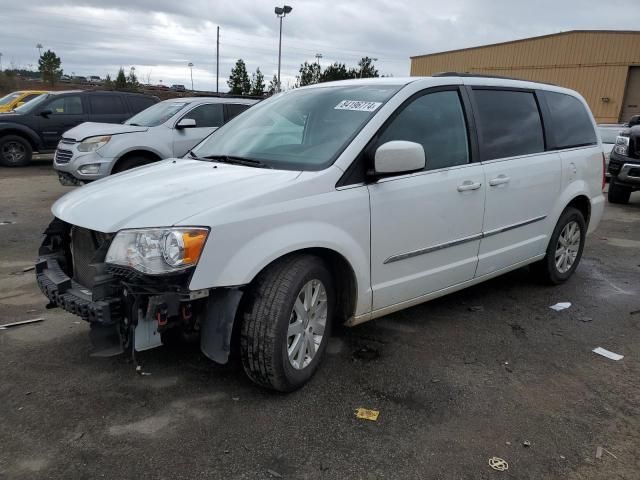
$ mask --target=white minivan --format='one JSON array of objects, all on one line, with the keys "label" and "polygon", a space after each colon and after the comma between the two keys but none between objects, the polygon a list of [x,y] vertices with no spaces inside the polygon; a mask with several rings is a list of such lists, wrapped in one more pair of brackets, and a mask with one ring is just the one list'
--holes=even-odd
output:
[{"label": "white minivan", "polygon": [[157,346],[174,334],[198,338],[204,355],[225,364],[232,348],[237,348],[248,376],[259,385],[287,392],[304,385],[318,368],[335,321],[355,325],[461,289],[531,263],[535,274],[556,285],[568,280],[579,264],[587,233],[596,229],[603,212],[603,151],[592,116],[583,98],[574,91],[554,86],[499,78],[445,74],[433,77],[368,79],[321,84],[284,92],[256,105],[213,133],[183,159],[169,159],[106,178],[67,194],[51,207],[55,218],[46,231],[37,266],[38,284],[51,303],[91,321],[93,332],[116,332],[121,348],[139,351]]}]

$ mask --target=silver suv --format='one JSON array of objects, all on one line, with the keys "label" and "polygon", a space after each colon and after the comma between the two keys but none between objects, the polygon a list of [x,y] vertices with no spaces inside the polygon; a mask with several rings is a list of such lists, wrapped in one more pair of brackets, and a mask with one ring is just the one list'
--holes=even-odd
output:
[{"label": "silver suv", "polygon": [[258,100],[209,97],[197,97],[165,100],[146,109],[121,124],[114,124],[86,122],[64,133],[55,153],[54,166],[63,185],[76,185],[170,157],[181,157],[219,127],[258,101]]}]

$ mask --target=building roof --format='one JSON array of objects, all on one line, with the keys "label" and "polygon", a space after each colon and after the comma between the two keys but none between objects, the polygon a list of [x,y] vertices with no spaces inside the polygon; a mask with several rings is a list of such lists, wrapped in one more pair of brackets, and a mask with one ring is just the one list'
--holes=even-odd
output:
[{"label": "building roof", "polygon": [[640,35],[640,30],[571,30],[568,31],[520,39],[477,46],[443,51],[413,56],[409,57],[413,59],[452,53],[498,46],[506,45],[553,37],[569,35],[581,33],[616,34],[631,34]]}]

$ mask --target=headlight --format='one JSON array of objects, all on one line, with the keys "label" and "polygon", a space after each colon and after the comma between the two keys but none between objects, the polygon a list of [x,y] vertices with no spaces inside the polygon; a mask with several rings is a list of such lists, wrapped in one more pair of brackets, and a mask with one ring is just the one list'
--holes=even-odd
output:
[{"label": "headlight", "polygon": [[90,152],[95,151],[102,147],[111,140],[111,136],[97,136],[95,137],[91,137],[84,140],[78,145],[78,151],[85,152]]},{"label": "headlight", "polygon": [[616,137],[616,143],[614,149],[615,153],[620,154],[618,155],[628,156],[629,146],[629,138],[630,137],[621,135]]},{"label": "headlight", "polygon": [[180,228],[123,230],[118,233],[111,244],[106,257],[106,263],[130,267],[145,274],[160,274],[180,271],[197,264],[209,232],[206,228]]}]

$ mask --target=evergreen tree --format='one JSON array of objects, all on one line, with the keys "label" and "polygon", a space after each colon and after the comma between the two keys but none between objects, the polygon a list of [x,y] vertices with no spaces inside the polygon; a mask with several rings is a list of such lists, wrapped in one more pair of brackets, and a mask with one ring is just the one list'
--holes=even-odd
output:
[{"label": "evergreen tree", "polygon": [[251,93],[251,81],[247,72],[245,63],[242,59],[238,59],[235,65],[232,69],[229,77],[227,83],[230,89],[229,93],[239,95]]},{"label": "evergreen tree", "polygon": [[258,67],[255,73],[252,77],[251,95],[260,96],[264,95],[265,85],[264,80],[264,76]]},{"label": "evergreen tree", "polygon": [[49,82],[53,86],[63,73],[62,68],[60,70],[61,60],[52,50],[48,50],[40,56],[38,63],[40,72],[44,81]]},{"label": "evergreen tree", "polygon": [[118,90],[125,90],[127,87],[127,78],[124,72],[124,69],[121,67],[118,72],[115,82],[115,89]]},{"label": "evergreen tree", "polygon": [[112,90],[114,87],[113,82],[109,74],[107,74],[103,84],[105,89],[110,90]]},{"label": "evergreen tree", "polygon": [[321,66],[317,63],[309,63],[305,61],[301,66],[297,78],[297,86],[302,86],[314,84],[319,82],[321,77]]},{"label": "evergreen tree", "polygon": [[373,59],[369,57],[363,57],[358,64],[359,69],[357,69],[357,78],[366,78],[379,77],[379,74],[373,63]]},{"label": "evergreen tree", "polygon": [[335,62],[335,63],[327,67],[322,73],[320,77],[320,82],[324,82],[342,80],[355,78],[356,74],[354,69],[347,69],[345,63],[339,63]]},{"label": "evergreen tree", "polygon": [[267,90],[267,94],[270,96],[275,94],[278,90],[278,84],[277,77],[274,75],[268,86]]},{"label": "evergreen tree", "polygon": [[139,86],[139,83],[137,77],[134,72],[134,70],[130,70],[130,72],[126,79],[126,87],[131,90],[137,90]]}]

